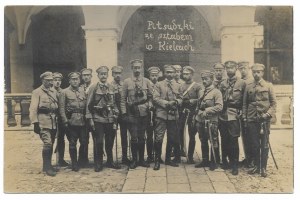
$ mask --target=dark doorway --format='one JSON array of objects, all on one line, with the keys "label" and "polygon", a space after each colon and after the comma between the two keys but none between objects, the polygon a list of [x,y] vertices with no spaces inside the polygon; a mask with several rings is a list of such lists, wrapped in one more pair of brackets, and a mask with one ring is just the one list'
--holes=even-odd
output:
[{"label": "dark doorway", "polygon": [[[86,47],[84,33],[81,27],[84,23],[84,17],[82,9],[80,6],[50,6],[38,14],[32,17],[32,27],[33,60],[34,82],[34,89],[40,85],[40,80],[39,78],[40,74],[46,71],[56,72],[60,72],[66,77],[72,71],[78,71],[86,66]],[[62,85],[63,88],[67,86],[67,78],[64,78]]]}]

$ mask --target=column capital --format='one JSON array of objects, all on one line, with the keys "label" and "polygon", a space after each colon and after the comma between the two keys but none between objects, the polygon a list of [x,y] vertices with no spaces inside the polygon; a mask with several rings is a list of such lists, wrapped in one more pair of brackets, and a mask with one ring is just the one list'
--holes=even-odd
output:
[{"label": "column capital", "polygon": [[117,39],[118,37],[119,29],[117,28],[104,28],[96,27],[82,26],[82,28],[85,32],[85,37],[86,39],[97,38],[111,37]]}]

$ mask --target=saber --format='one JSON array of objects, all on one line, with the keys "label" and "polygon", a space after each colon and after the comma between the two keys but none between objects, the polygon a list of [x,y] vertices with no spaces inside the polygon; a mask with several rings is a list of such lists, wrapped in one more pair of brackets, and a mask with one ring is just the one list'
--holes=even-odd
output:
[{"label": "saber", "polygon": [[211,149],[213,156],[214,162],[216,165],[216,158],[213,144],[213,140],[211,132],[211,127],[210,127],[211,125],[209,120],[205,120],[205,128],[207,131],[209,135],[209,139],[211,147]]},{"label": "saber", "polygon": [[184,127],[183,140],[183,147],[185,151],[186,159],[187,157],[187,162],[189,162],[189,159],[187,155],[188,149],[187,151],[186,139],[186,135],[188,131],[188,123],[187,123],[189,118],[190,112],[190,110],[188,109],[184,109],[185,111],[183,112],[188,114],[187,115],[185,121]]},{"label": "saber", "polygon": [[264,134],[266,134],[266,137],[267,141],[271,154],[273,161],[277,170],[278,170],[278,166],[273,153],[269,139],[269,134],[267,130],[267,126],[266,122],[262,122],[262,125]]},{"label": "saber", "polygon": [[[245,156],[246,162],[248,162],[248,155],[246,151],[245,144],[245,139],[243,133],[242,129],[243,131],[241,116],[239,116],[241,115],[237,116],[237,120],[239,124],[241,138],[242,140],[243,151]],[[246,133],[246,128],[244,128],[244,133]]]}]

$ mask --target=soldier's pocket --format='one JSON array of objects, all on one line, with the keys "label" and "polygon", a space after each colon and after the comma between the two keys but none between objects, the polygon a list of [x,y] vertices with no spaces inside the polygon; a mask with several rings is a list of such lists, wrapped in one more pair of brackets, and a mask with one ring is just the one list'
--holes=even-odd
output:
[{"label": "soldier's pocket", "polygon": [[259,89],[257,92],[257,99],[255,100],[265,101],[269,99],[269,92],[267,88],[261,88],[263,89]]},{"label": "soldier's pocket", "polygon": [[233,90],[233,95],[232,93],[233,99],[237,99],[241,98],[243,94],[242,95],[242,90],[238,88],[234,89]]}]

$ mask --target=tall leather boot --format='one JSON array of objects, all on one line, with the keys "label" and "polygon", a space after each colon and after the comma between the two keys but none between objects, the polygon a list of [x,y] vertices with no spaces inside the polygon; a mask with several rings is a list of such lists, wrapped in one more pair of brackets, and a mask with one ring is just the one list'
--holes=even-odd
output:
[{"label": "tall leather boot", "polygon": [[170,141],[167,141],[166,152],[165,161],[165,165],[169,165],[174,167],[178,167],[179,165],[171,160],[171,153],[173,145],[172,144]]},{"label": "tall leather boot", "polygon": [[127,156],[127,147],[128,146],[122,145],[122,163],[127,165],[128,163],[129,165],[130,161]]},{"label": "tall leather boot", "polygon": [[88,144],[80,144],[79,151],[78,164],[79,162],[80,167],[87,167],[88,163],[89,163],[88,156]]},{"label": "tall leather boot", "polygon": [[148,139],[146,144],[147,150],[147,154],[148,158],[147,156],[147,162],[150,163],[154,161],[153,154],[153,140],[148,141]]},{"label": "tall leather boot", "polygon": [[72,171],[78,172],[79,170],[78,162],[77,157],[77,151],[76,147],[74,148],[69,148],[70,155],[72,164]]},{"label": "tall leather boot", "polygon": [[181,163],[181,154],[180,145],[178,144],[173,144],[174,148],[174,159],[172,161],[175,163]]},{"label": "tall leather boot", "polygon": [[195,165],[195,168],[209,167],[209,150],[208,141],[206,140],[207,141],[202,140],[201,143],[202,158],[202,162],[198,164]]},{"label": "tall leather boot", "polygon": [[195,149],[195,141],[189,141],[188,154],[188,164],[194,164],[195,163],[193,157]]},{"label": "tall leather boot", "polygon": [[159,170],[160,168],[161,151],[162,147],[162,143],[156,143],[154,144],[155,152],[155,161],[154,168],[152,169],[156,170]]},{"label": "tall leather boot", "polygon": [[139,156],[139,160],[138,165],[144,167],[150,167],[150,164],[144,160],[145,143],[146,142],[139,142],[138,145]]},{"label": "tall leather boot", "polygon": [[135,169],[137,166],[137,145],[138,147],[137,143],[131,142],[132,159],[132,162],[131,162],[129,167],[132,169]]},{"label": "tall leather boot", "polygon": [[101,143],[99,144],[94,144],[94,168],[95,172],[97,172],[102,171],[103,167],[103,144]]},{"label": "tall leather boot", "polygon": [[233,163],[231,164],[233,164],[232,167],[232,175],[238,175],[238,169],[239,153],[239,149],[237,139],[236,142],[235,142],[231,152],[232,154]]},{"label": "tall leather boot", "polygon": [[63,141],[59,141],[61,142],[59,143],[57,148],[59,160],[58,158],[58,165],[62,167],[68,166],[69,165],[64,159],[65,148],[65,144],[64,139]]},{"label": "tall leather boot", "polygon": [[262,153],[261,158],[261,176],[263,177],[267,177],[267,170],[266,172],[267,164],[268,156],[269,148],[267,147],[265,147],[262,152],[261,155]]},{"label": "tall leather boot", "polygon": [[52,168],[51,163],[51,155],[52,153],[51,148],[43,148],[42,156],[43,158],[43,171],[49,176],[55,176],[56,174],[55,170]]}]

